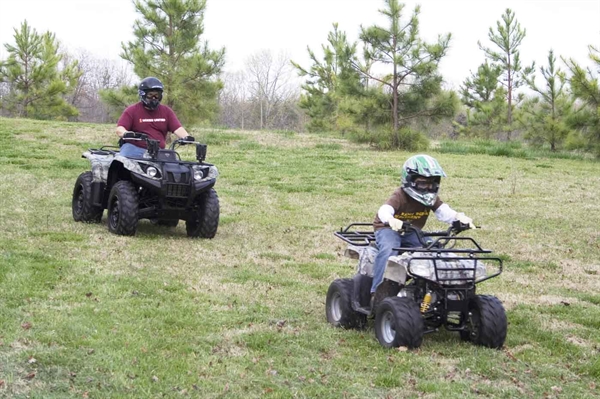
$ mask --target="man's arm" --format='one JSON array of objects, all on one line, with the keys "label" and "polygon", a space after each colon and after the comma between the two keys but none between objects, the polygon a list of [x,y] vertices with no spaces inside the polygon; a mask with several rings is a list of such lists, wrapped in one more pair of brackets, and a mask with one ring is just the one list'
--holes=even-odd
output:
[{"label": "man's arm", "polygon": [[185,138],[190,135],[188,133],[182,126],[181,126],[173,132],[174,134],[180,138]]},{"label": "man's arm", "polygon": [[122,137],[124,133],[128,131],[125,127],[121,126],[117,126],[116,131],[117,136],[121,138]]}]

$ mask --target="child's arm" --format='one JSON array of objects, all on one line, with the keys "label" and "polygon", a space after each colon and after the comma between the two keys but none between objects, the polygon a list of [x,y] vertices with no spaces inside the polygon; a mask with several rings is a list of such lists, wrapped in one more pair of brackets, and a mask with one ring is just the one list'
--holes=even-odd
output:
[{"label": "child's arm", "polygon": [[379,208],[378,212],[378,216],[382,223],[387,224],[385,223],[389,223],[389,220],[394,218],[394,209],[391,205],[385,204]]},{"label": "child's arm", "polygon": [[473,230],[475,227],[471,218],[467,216],[463,213],[454,211],[448,204],[444,203],[437,208],[434,213],[437,219],[443,222],[450,224],[457,220],[464,224],[468,224]]}]

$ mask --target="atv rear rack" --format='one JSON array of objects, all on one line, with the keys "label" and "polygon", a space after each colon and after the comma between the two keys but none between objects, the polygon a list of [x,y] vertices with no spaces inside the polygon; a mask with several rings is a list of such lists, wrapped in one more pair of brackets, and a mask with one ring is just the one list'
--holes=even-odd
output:
[{"label": "atv rear rack", "polygon": [[[372,229],[373,223],[353,223],[333,234],[347,243],[356,246],[368,246],[375,242],[375,234]],[[371,231],[360,231],[352,230],[350,229],[355,226],[362,227],[368,226],[371,227]]]}]

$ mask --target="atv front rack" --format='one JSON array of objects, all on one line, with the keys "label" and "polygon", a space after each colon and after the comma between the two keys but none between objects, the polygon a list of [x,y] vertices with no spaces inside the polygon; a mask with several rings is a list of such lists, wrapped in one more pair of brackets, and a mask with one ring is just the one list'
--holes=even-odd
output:
[{"label": "atv front rack", "polygon": [[[483,248],[471,237],[459,237],[452,234],[452,228],[446,232],[440,232],[426,233],[416,230],[423,247],[419,248],[409,248],[405,247],[393,248],[401,254],[419,253],[419,255],[410,255],[407,266],[408,273],[438,284],[443,288],[449,286],[466,285],[468,290],[475,284],[497,276],[503,272],[503,260],[497,257],[481,256],[493,252]],[[430,262],[432,275],[428,277],[421,275],[414,270],[417,261]],[[498,264],[497,271],[489,275],[478,276],[478,267],[487,264],[491,262]],[[466,243],[463,247],[455,248],[458,242]],[[427,237],[436,238],[429,242],[424,242]],[[471,248],[465,247],[471,243]]]},{"label": "atv front rack", "polygon": [[[416,261],[432,262],[432,274],[429,278],[425,276],[420,277],[441,285],[451,285],[462,284],[471,285],[494,277],[502,273],[503,265],[502,259],[483,255],[492,253],[491,250],[483,249],[472,237],[461,237],[454,235],[463,230],[457,230],[457,226],[452,226],[446,231],[425,232],[406,223],[406,231],[415,231],[423,247],[401,247],[393,249],[402,254],[419,253],[419,255],[411,256],[407,266],[408,272],[413,275],[419,275],[412,270]],[[333,234],[345,242],[362,248],[376,243],[374,230],[372,230],[372,223],[353,223]],[[497,272],[477,279],[477,270],[478,262],[493,262],[498,264]],[[449,265],[458,262],[462,262],[462,266],[458,269]],[[456,244],[460,242],[464,244],[461,248],[456,248]],[[364,230],[368,226],[371,230]],[[470,245],[470,248],[464,248]]]}]

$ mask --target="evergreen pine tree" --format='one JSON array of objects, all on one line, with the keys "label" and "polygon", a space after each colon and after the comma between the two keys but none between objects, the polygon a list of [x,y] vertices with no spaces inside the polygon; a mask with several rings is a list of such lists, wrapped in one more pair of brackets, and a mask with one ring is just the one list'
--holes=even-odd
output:
[{"label": "evergreen pine tree", "polygon": [[361,27],[360,39],[365,43],[366,59],[374,66],[383,66],[386,70],[384,76],[379,76],[353,61],[353,67],[369,79],[380,84],[384,91],[390,91],[389,107],[392,131],[392,147],[401,146],[400,129],[410,121],[425,118],[436,118],[444,116],[453,116],[456,108],[456,97],[442,93],[441,86],[442,79],[438,72],[439,63],[447,51],[451,35],[447,34],[439,37],[436,43],[428,44],[419,38],[419,19],[420,7],[416,7],[407,22],[402,20],[404,5],[395,0],[385,0],[386,7],[378,11],[387,19],[388,23],[386,27],[375,25],[367,28]]},{"label": "evergreen pine tree", "polygon": [[535,63],[532,63],[531,66],[523,67],[520,60],[520,53],[518,49],[522,41],[526,35],[526,30],[522,28],[515,18],[515,14],[511,9],[507,9],[502,16],[502,21],[497,21],[496,32],[490,26],[488,34],[488,38],[500,51],[484,46],[478,41],[479,48],[484,51],[485,55],[492,63],[492,65],[501,67],[503,72],[501,76],[500,83],[505,86],[508,106],[507,109],[507,139],[510,139],[512,129],[514,102],[518,102],[521,98],[515,96],[515,90],[524,85],[528,76],[534,71]]},{"label": "evergreen pine tree", "polygon": [[571,111],[573,102],[566,93],[565,87],[566,81],[564,73],[556,65],[556,57],[551,49],[548,56],[548,67],[540,67],[540,71],[545,81],[545,88],[539,88],[535,83],[535,79],[531,78],[527,79],[527,83],[532,90],[540,95],[525,102],[522,108],[524,115],[524,124],[526,128],[526,132],[525,137],[535,144],[539,144],[546,143],[550,145],[550,149],[554,151],[561,145],[569,133],[569,129],[565,123]]},{"label": "evergreen pine tree", "polygon": [[352,126],[351,116],[347,113],[350,107],[351,98],[361,92],[360,76],[351,66],[350,61],[356,57],[356,43],[349,43],[346,34],[338,29],[338,24],[334,23],[333,29],[327,36],[328,45],[323,45],[323,61],[319,60],[313,51],[308,47],[309,56],[313,64],[309,70],[292,61],[300,76],[309,78],[302,86],[305,91],[300,100],[300,107],[305,109],[311,119],[307,128],[312,131],[323,131],[334,130],[343,132]]},{"label": "evergreen pine tree", "polygon": [[8,94],[3,98],[2,107],[14,116],[39,119],[58,119],[65,120],[78,114],[77,109],[66,102],[65,97],[76,85],[77,80],[82,74],[76,70],[76,62],[70,63],[59,71],[59,64],[63,56],[59,51],[59,45],[52,33],[39,34],[24,21],[21,25],[19,30],[15,29],[15,45],[4,44],[9,56],[7,60],[0,63],[0,82],[8,83],[9,89]]},{"label": "evergreen pine tree", "polygon": [[575,97],[583,102],[583,106],[578,108],[569,119],[570,125],[580,130],[583,136],[586,147],[594,152],[600,158],[600,53],[600,49],[594,47],[589,45],[589,57],[597,69],[595,73],[590,68],[586,69],[572,59],[564,60],[571,73],[569,80],[573,94]]},{"label": "evergreen pine tree", "polygon": [[478,67],[477,73],[473,74],[461,85],[460,92],[463,103],[470,108],[479,109],[482,103],[488,103],[492,101],[499,84],[498,79],[502,72],[500,67],[490,65],[487,61]]},{"label": "evergreen pine tree", "polygon": [[462,102],[469,108],[467,111],[467,123],[463,126],[456,126],[460,134],[470,136],[490,138],[495,134],[502,131],[506,124],[506,90],[498,83],[498,79],[502,73],[502,67],[491,65],[486,61],[477,68],[477,73],[472,73],[461,86],[460,91]]},{"label": "evergreen pine tree", "polygon": [[467,111],[467,122],[465,126],[458,126],[459,133],[469,136],[480,136],[488,138],[492,137],[495,133],[500,132],[506,124],[506,91],[499,84],[498,79],[503,70],[498,66],[491,65],[486,61],[484,64],[480,65],[476,73],[467,78],[460,89],[461,98],[463,103],[469,108]]}]

